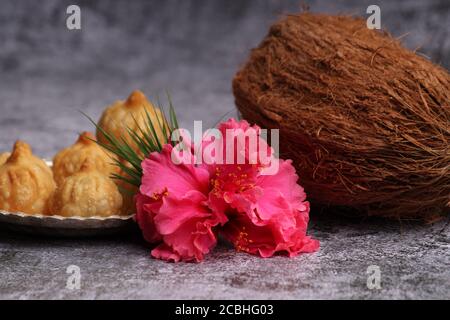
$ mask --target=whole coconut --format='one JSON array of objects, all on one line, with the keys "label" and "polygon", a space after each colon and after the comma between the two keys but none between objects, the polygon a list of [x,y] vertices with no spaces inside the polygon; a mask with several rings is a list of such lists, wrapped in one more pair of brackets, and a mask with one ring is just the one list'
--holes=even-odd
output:
[{"label": "whole coconut", "polygon": [[402,47],[398,40],[386,33],[368,29],[364,20],[350,17],[303,13],[289,16],[274,24],[260,46],[253,50],[248,61],[235,77],[233,87],[236,103],[244,118],[265,128],[280,128],[280,155],[294,160],[301,182],[309,196],[316,203],[328,205],[350,207],[369,214],[400,218],[431,218],[448,211],[450,204],[450,77],[447,71]]}]

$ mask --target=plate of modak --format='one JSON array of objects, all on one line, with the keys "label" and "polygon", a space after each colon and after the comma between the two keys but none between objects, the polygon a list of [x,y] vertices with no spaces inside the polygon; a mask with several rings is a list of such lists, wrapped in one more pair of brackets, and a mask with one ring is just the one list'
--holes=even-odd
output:
[{"label": "plate of modak", "polygon": [[36,234],[60,236],[87,236],[113,234],[132,229],[134,224],[132,213],[134,209],[129,199],[133,197],[121,192],[118,184],[109,176],[119,169],[112,164],[112,156],[95,142],[95,136],[85,131],[73,145],[57,153],[52,161],[45,161],[35,156],[30,146],[21,140],[16,142],[11,153],[0,153],[0,224],[10,229]]},{"label": "plate of modak", "polygon": [[[151,121],[157,123],[156,130],[157,136],[163,138],[163,127],[165,123],[159,123],[159,119],[163,119],[161,110],[153,105],[141,91],[135,89],[126,100],[119,100],[108,106],[103,112],[98,122],[96,136],[88,132],[81,133],[73,145],[61,150],[54,156],[53,161],[45,161],[34,155],[30,146],[22,141],[17,141],[11,152],[0,153],[0,226],[4,225],[14,229],[19,229],[30,233],[63,236],[77,236],[109,234],[132,229],[136,226],[132,218],[135,212],[134,195],[138,192],[137,187],[128,184],[123,180],[111,179],[111,175],[126,176],[117,165],[117,158],[102,147],[108,145],[108,139],[104,136],[104,132],[118,139],[124,139],[137,153],[141,152],[132,137],[126,133],[131,130],[138,135],[150,116]],[[126,162],[120,161],[124,165],[130,165]]]}]

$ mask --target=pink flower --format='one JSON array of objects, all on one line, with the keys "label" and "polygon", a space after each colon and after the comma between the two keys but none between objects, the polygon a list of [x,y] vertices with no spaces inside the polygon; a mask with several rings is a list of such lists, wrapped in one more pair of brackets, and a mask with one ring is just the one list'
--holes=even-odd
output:
[{"label": "pink flower", "polygon": [[143,232],[145,239],[150,242],[162,242],[151,252],[154,257],[170,261],[201,261],[204,257],[215,245],[217,241],[216,236],[213,231],[213,227],[226,222],[227,218],[210,210],[207,203],[209,188],[209,172],[203,168],[185,164],[175,165],[171,158],[172,145],[165,145],[161,153],[152,153],[142,164],[143,174],[140,194],[136,196],[137,212],[136,219]]},{"label": "pink flower", "polygon": [[[172,145],[165,145],[161,153],[152,153],[142,164],[143,174],[140,192],[136,197],[137,213],[136,218],[146,240],[157,245],[152,251],[153,257],[169,261],[202,261],[205,255],[216,245],[218,231],[234,244],[237,250],[267,258],[279,253],[284,253],[291,257],[303,252],[313,252],[319,248],[319,242],[306,235],[310,209],[303,188],[297,183],[298,177],[290,160],[279,160],[272,157],[272,150],[260,136],[260,129],[256,126],[251,127],[247,122],[231,119],[219,125],[218,129],[222,134],[224,158],[232,138],[234,164],[226,163],[225,158],[221,161],[213,163],[207,161],[200,165],[194,165],[194,148],[181,155],[173,150]],[[227,130],[236,130],[242,133],[256,132],[257,148],[250,148],[246,141],[234,136],[227,135]],[[278,169],[275,174],[266,175],[269,165],[266,158],[259,156],[263,151]],[[237,164],[238,155],[243,156],[245,160],[243,164]],[[204,140],[202,146],[209,146],[213,142]]]}]

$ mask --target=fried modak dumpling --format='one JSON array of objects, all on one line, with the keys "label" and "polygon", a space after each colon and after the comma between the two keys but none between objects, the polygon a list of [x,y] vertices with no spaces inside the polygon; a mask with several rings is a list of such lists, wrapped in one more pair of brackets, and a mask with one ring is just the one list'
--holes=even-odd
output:
[{"label": "fried modak dumpling", "polygon": [[[123,215],[131,215],[136,213],[136,207],[134,199],[134,195],[138,193],[139,189],[138,187],[130,184],[123,180],[115,179],[114,180],[120,191],[123,199],[123,203],[121,211]],[[127,174],[125,173],[121,170],[118,175],[123,177],[127,177]]]},{"label": "fried modak dumpling", "polygon": [[[147,114],[149,115],[159,140],[164,141],[163,127],[167,124],[163,121],[163,115],[160,109],[154,107],[151,103],[141,91],[133,91],[126,101],[117,101],[106,109],[103,113],[98,123],[98,126],[107,133],[117,138],[122,138],[139,154],[141,152],[128,132],[128,128],[140,136],[143,136],[139,128],[144,129],[148,121]],[[108,144],[109,142],[103,134],[102,131],[97,129],[97,138],[100,143]]]},{"label": "fried modak dumpling", "polygon": [[86,161],[87,159],[91,159],[94,165],[95,169],[108,176],[117,171],[116,167],[113,163],[113,156],[107,151],[95,142],[95,138],[93,134],[89,132],[83,132],[79,137],[75,144],[58,152],[53,159],[53,172],[55,181],[59,186],[64,180],[64,179],[73,174],[80,171],[81,167]]},{"label": "fried modak dumpling", "polygon": [[77,216],[84,217],[101,216],[103,217],[121,214],[122,202],[122,197],[114,181],[96,169],[95,164],[92,159],[87,159],[82,165],[80,171],[72,175],[67,177],[55,192],[50,202],[50,210],[53,215],[59,215],[67,217]]},{"label": "fried modak dumpling", "polygon": [[7,152],[3,152],[5,153],[1,153],[0,156],[0,166],[4,164],[5,162],[6,164],[7,159],[10,157],[11,153]]},{"label": "fried modak dumpling", "polygon": [[123,200],[123,203],[121,211],[123,215],[131,215],[136,213],[136,207],[134,199],[134,194],[135,196],[138,192],[138,187],[132,186],[131,185],[124,182],[119,183],[123,191],[121,192]]},{"label": "fried modak dumpling", "polygon": [[7,160],[0,168],[0,208],[10,212],[20,212],[32,214],[46,214],[48,201],[50,197],[55,189],[55,184],[51,170],[43,160],[33,155],[29,145],[21,141],[16,141],[11,155]]}]

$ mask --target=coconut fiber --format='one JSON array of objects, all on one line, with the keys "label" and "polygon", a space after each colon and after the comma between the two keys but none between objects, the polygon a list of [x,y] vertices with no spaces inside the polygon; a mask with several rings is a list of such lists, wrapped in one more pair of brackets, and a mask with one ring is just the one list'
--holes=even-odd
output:
[{"label": "coconut fiber", "polygon": [[303,13],[286,17],[274,24],[260,46],[253,50],[248,61],[236,75],[233,84],[236,103],[244,118],[263,127],[280,129],[280,150],[283,157],[293,159],[302,184],[313,203],[350,208],[355,212],[390,217],[431,219],[448,211],[450,203],[450,75],[445,69],[402,47],[399,41],[385,32],[367,29],[365,20],[344,16],[333,16]]}]

